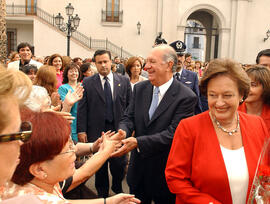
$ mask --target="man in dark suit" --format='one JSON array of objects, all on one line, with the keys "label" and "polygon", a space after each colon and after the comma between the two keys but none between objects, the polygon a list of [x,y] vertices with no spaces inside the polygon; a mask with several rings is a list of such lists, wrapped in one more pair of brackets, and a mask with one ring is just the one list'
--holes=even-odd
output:
[{"label": "man in dark suit", "polygon": [[123,64],[122,64],[120,59],[119,56],[117,56],[114,58],[114,62],[116,66],[116,73],[123,75],[125,75],[125,68]]},{"label": "man in dark suit", "polygon": [[177,80],[181,82],[186,86],[190,88],[197,96],[198,97],[198,101],[195,108],[195,114],[198,114],[202,112],[202,106],[200,98],[199,84],[198,77],[196,73],[188,70],[184,68],[185,55],[184,52],[186,48],[186,45],[181,41],[176,41],[170,44],[170,46],[174,48],[177,54],[178,58],[178,62],[176,72],[174,75]]},{"label": "man in dark suit", "polygon": [[[87,78],[83,81],[84,93],[83,97],[78,104],[78,120],[77,118],[78,135],[79,141],[86,141],[93,142],[101,136],[102,131],[114,130],[118,129],[119,122],[125,110],[129,103],[131,94],[131,86],[128,78],[111,72],[111,67],[112,63],[111,58],[111,52],[104,50],[97,50],[94,55],[95,64],[99,73]],[[99,197],[107,197],[109,192],[108,161],[110,166],[110,170],[112,175],[112,190],[116,193],[122,192],[122,181],[124,177],[124,171],[127,161],[125,155],[119,158],[111,158],[104,164],[96,174],[95,184]]]},{"label": "man in dark suit", "polygon": [[[132,150],[127,176],[127,180],[131,193],[141,200],[143,204],[150,204],[152,200],[157,204],[169,204],[174,203],[175,197],[170,193],[165,180],[164,172],[174,133],[177,126],[181,119],[188,117],[193,115],[195,105],[197,101],[196,96],[191,90],[183,85],[173,78],[173,70],[177,62],[177,56],[174,50],[169,45],[160,45],[153,48],[148,58],[145,66],[149,75],[149,80],[138,83],[134,87],[132,100],[120,122],[119,127],[127,138],[122,140],[123,146],[115,152],[113,156],[120,156]],[[135,131],[134,137],[130,137],[133,131]]]}]

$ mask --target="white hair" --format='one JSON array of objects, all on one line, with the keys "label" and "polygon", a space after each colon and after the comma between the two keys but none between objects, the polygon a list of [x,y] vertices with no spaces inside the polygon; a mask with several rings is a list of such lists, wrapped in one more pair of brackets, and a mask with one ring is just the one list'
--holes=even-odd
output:
[{"label": "white hair", "polygon": [[26,106],[33,111],[38,112],[39,112],[45,109],[49,109],[51,104],[51,100],[46,89],[43,87],[34,85],[33,84],[31,93],[27,100],[25,101],[24,105]]}]

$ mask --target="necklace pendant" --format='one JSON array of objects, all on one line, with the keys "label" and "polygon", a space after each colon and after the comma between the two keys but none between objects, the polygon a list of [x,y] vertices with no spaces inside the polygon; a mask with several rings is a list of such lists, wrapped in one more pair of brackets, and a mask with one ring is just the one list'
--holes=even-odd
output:
[{"label": "necklace pendant", "polygon": [[231,132],[227,133],[231,136],[234,134]]}]

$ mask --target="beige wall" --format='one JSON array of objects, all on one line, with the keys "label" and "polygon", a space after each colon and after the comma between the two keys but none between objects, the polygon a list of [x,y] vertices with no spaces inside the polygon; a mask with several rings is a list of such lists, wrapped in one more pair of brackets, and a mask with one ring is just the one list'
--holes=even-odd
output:
[{"label": "beige wall", "polygon": [[17,43],[24,42],[28,42],[32,44],[33,44],[33,25],[32,21],[18,21],[10,20],[10,17],[9,20],[7,18],[7,28],[16,29],[17,35]]},{"label": "beige wall", "polygon": [[[36,54],[42,56],[51,55],[55,53],[58,53],[62,55],[67,55],[67,38],[63,33],[56,30],[56,29],[49,25],[45,24],[37,18],[35,18],[34,21],[34,42]],[[77,43],[73,40],[71,40],[70,43],[70,55],[72,58],[80,56],[80,57],[85,58],[90,57],[92,52],[91,52],[87,49],[84,48]]]},{"label": "beige wall", "polygon": [[[264,43],[265,32],[270,28],[269,19],[270,19],[269,2],[265,0],[135,0],[121,0],[120,10],[124,11],[122,24],[101,24],[101,10],[106,8],[105,0],[63,0],[59,1],[51,0],[37,0],[37,6],[50,13],[55,15],[60,11],[66,20],[65,7],[70,1],[75,9],[75,13],[79,14],[81,21],[78,30],[84,34],[96,39],[108,39],[118,46],[123,48],[133,54],[147,56],[152,46],[156,36],[159,31],[163,31],[163,37],[169,42],[184,39],[184,29],[188,16],[192,13],[198,10],[204,10],[210,13],[215,17],[220,29],[219,52],[219,57],[228,57],[233,58],[244,63],[253,63],[257,54],[260,50],[265,49],[270,47],[270,39]],[[37,51],[43,54],[58,51],[64,54],[66,53],[66,39],[59,33],[52,31],[41,23],[35,21],[34,26],[34,35],[33,39]],[[70,55],[89,55],[86,50],[82,48],[81,50],[72,44],[73,47]],[[136,25],[139,20],[141,24],[141,35],[137,35],[137,29]],[[14,2],[25,2],[20,0],[6,0],[7,4]],[[46,36],[47,40],[42,39]],[[41,34],[46,32],[45,36]],[[25,35],[19,38],[26,37]]]}]

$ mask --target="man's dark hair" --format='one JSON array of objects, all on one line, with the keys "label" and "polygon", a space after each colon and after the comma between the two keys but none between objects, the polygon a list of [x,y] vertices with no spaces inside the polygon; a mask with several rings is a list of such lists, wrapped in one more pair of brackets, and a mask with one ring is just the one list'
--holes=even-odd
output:
[{"label": "man's dark hair", "polygon": [[185,56],[185,58],[192,56],[191,53],[186,53]]},{"label": "man's dark hair", "polygon": [[25,42],[20,43],[17,47],[17,50],[18,54],[21,48],[29,47],[30,51],[31,49],[32,55],[33,53],[32,47],[29,43]]},{"label": "man's dark hair", "polygon": [[110,51],[104,50],[97,50],[94,54],[93,59],[95,63],[96,59],[96,56],[106,54],[110,55],[109,56],[110,61],[111,59],[111,55]]},{"label": "man's dark hair", "polygon": [[257,56],[256,59],[256,64],[259,64],[260,58],[260,57],[265,56],[270,57],[270,49],[266,49],[261,51],[260,51]]}]

